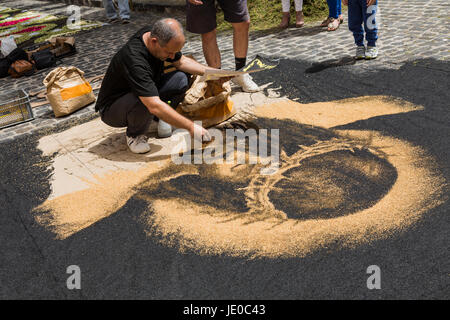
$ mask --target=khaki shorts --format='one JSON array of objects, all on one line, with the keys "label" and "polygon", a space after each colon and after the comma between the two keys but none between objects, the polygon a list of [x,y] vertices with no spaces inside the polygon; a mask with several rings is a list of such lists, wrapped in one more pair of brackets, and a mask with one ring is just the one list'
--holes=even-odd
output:
[{"label": "khaki shorts", "polygon": [[[204,3],[201,5],[193,5],[187,0],[186,1],[187,5],[186,18],[186,30],[193,33],[202,34],[213,31],[217,27],[215,1],[213,0],[200,0]],[[217,0],[224,13],[224,18],[226,22],[235,23],[249,21],[250,19],[247,6],[247,0]]]}]

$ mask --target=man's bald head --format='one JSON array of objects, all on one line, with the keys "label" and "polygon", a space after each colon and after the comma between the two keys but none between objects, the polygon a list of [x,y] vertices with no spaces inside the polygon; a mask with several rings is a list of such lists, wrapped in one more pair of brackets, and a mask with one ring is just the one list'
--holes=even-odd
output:
[{"label": "man's bald head", "polygon": [[164,47],[172,39],[178,38],[184,42],[184,32],[182,27],[180,23],[176,19],[170,18],[165,18],[156,21],[151,30],[151,36],[157,38],[160,45]]}]

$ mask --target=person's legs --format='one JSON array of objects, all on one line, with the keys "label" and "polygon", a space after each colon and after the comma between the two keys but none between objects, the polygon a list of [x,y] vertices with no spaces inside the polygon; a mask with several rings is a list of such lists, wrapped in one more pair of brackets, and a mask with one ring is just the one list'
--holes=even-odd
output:
[{"label": "person's legs", "polygon": [[376,42],[378,38],[377,33],[378,30],[375,18],[377,10],[377,4],[371,6],[367,8],[366,2],[364,2],[363,9],[364,24],[364,28],[366,35],[367,45],[367,49],[365,55],[365,59],[368,60],[372,59],[376,59],[378,55],[378,49],[376,46]]},{"label": "person's legs", "polygon": [[290,0],[281,0],[282,4],[282,20],[279,26],[281,28],[286,28],[289,26],[290,14]]},{"label": "person's legs", "polygon": [[328,31],[334,31],[338,29],[341,23],[341,17],[342,19],[341,10],[341,0],[327,0],[329,9],[329,15],[328,19],[329,19],[328,27]]},{"label": "person's legs", "polygon": [[146,133],[153,117],[146,107],[136,95],[132,93],[128,93],[118,99],[106,110],[101,113],[101,118],[103,122],[112,127],[127,127],[126,133],[128,137],[136,137],[145,133]]},{"label": "person's legs", "polygon": [[[341,0],[327,0],[328,5],[329,9],[328,26],[327,24],[328,30],[329,31],[334,31],[338,29],[341,23],[341,17],[340,12]],[[325,23],[326,21],[322,22]]]},{"label": "person's legs", "polygon": [[329,18],[332,18],[337,19],[339,15],[338,10],[338,2],[342,1],[340,0],[327,0],[327,2],[329,10]]},{"label": "person's legs", "polygon": [[112,0],[103,0],[103,5],[105,9],[105,11],[107,18],[111,20],[113,19],[117,19],[117,14],[113,4]]},{"label": "person's legs", "polygon": [[245,65],[245,60],[247,55],[248,45],[248,41],[250,21],[250,17],[248,11],[247,4],[247,0],[217,0],[224,13],[224,20],[232,24],[233,30],[233,43],[234,53],[236,60],[236,69],[239,69]]},{"label": "person's legs", "polygon": [[[218,0],[219,4],[224,12],[224,20],[232,24],[233,30],[233,44],[235,59],[235,64],[236,70],[238,70],[245,66],[246,62],[250,21],[247,5],[247,0]],[[249,74],[244,74],[233,79],[233,83],[241,87],[244,92],[255,92],[260,90]]]},{"label": "person's legs", "polygon": [[303,6],[303,0],[295,0],[296,19],[296,27],[302,27],[304,24],[304,18],[302,10]]},{"label": "person's legs", "polygon": [[[233,29],[233,44],[235,59],[235,69],[238,70],[242,68],[246,65],[246,61],[248,48],[248,37],[249,31],[250,21],[246,21],[238,23],[232,23]],[[243,91],[248,92],[256,92],[260,90],[258,85],[254,82],[249,74],[245,74],[234,78],[232,82],[241,87]]]},{"label": "person's legs", "polygon": [[248,40],[250,21],[243,21],[245,22],[232,23],[233,31],[233,43],[234,53],[236,61],[236,71],[245,66],[248,48]]},{"label": "person's legs", "polygon": [[348,0],[348,23],[349,29],[353,34],[356,46],[364,46],[364,33],[362,25],[363,23],[363,9],[360,3],[365,3],[365,0]]},{"label": "person's legs", "polygon": [[128,0],[118,0],[119,15],[122,20],[126,20],[130,19],[130,11],[129,4]]},{"label": "person's legs", "polygon": [[216,21],[216,15],[215,0],[202,0],[203,4],[201,5],[194,5],[186,0],[186,30],[193,33],[201,34],[203,51],[207,64],[212,67],[219,68],[221,67],[220,51],[217,44],[216,33],[217,22]]},{"label": "person's legs", "polygon": [[216,33],[216,29],[206,33],[201,34],[203,53],[208,66],[221,69],[221,57],[217,42]]},{"label": "person's legs", "polygon": [[290,1],[292,0],[281,0],[282,6],[282,12],[289,12],[290,10]]},{"label": "person's legs", "polygon": [[362,1],[362,11],[364,23],[364,29],[366,34],[366,38],[368,47],[374,47],[376,46],[376,42],[378,38],[378,30],[375,18],[376,13],[378,8],[377,7],[377,3],[376,3],[369,8],[367,8],[367,5],[365,1]]}]

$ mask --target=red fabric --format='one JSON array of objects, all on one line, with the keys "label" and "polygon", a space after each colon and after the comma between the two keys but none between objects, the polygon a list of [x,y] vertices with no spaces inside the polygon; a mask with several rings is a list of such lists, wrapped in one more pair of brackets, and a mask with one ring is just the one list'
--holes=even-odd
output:
[{"label": "red fabric", "polygon": [[13,34],[17,34],[26,33],[30,32],[39,31],[47,26],[33,26],[19,31],[4,35],[4,37],[6,37]]},{"label": "red fabric", "polygon": [[16,20],[4,22],[2,23],[0,23],[0,27],[3,27],[17,24],[27,20],[32,19],[40,16],[35,16],[33,17],[29,17]]}]

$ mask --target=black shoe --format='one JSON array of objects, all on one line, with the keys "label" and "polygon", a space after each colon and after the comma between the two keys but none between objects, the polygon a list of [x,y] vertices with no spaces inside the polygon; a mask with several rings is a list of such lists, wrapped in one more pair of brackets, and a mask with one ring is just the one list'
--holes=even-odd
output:
[{"label": "black shoe", "polygon": [[128,19],[122,19],[122,24],[126,24],[130,23],[130,20]]},{"label": "black shoe", "polygon": [[113,24],[117,23],[118,22],[120,21],[116,18],[112,18],[114,19],[108,19],[108,23]]}]

